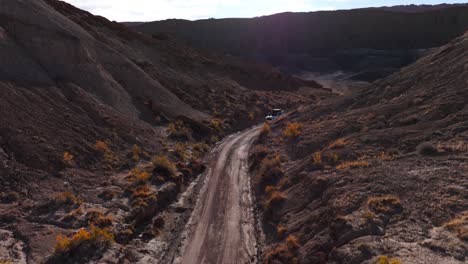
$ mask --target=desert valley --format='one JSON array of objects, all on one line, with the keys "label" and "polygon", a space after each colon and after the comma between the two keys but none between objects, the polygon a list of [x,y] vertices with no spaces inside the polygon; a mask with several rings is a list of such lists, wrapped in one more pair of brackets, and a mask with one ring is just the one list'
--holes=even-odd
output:
[{"label": "desert valley", "polygon": [[292,264],[339,263],[395,264],[404,263],[462,264],[468,262],[468,4],[414,5],[296,13],[290,12],[252,18],[115,22],[57,0],[0,0],[0,264],[13,263],[240,263]]}]

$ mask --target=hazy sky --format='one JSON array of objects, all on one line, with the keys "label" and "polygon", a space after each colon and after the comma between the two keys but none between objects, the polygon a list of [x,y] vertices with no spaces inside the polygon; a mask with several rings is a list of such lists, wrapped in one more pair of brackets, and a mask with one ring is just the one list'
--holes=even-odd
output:
[{"label": "hazy sky", "polygon": [[404,0],[296,0],[64,0],[82,9],[89,11],[94,14],[103,16],[111,20],[122,21],[148,21],[161,20],[171,18],[180,18],[193,20],[206,18],[245,17],[251,17],[271,14],[288,11],[307,11],[328,10],[345,9],[376,6],[384,6],[408,4],[428,4],[451,3],[462,3],[467,1],[460,1],[414,0],[412,1]]}]

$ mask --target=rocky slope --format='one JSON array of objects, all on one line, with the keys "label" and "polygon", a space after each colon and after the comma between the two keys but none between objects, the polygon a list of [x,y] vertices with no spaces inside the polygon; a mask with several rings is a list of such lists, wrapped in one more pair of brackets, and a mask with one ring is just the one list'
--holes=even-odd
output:
[{"label": "rocky slope", "polygon": [[467,219],[468,199],[468,37],[467,33],[387,78],[373,83],[356,94],[322,101],[319,105],[303,108],[271,125],[271,132],[266,126],[258,145],[251,152],[258,195],[262,202],[259,209],[264,217],[266,238],[264,256],[265,263],[377,263],[455,263],[466,263],[468,255]]},{"label": "rocky slope", "polygon": [[163,35],[147,36],[133,31],[120,24],[90,14],[63,2],[54,0],[0,0],[0,231],[2,243],[0,247],[0,261],[39,263],[44,262],[54,263],[99,261],[103,254],[113,261],[126,258],[117,254],[127,242],[143,234],[150,236],[155,234],[158,224],[153,220],[202,169],[200,159],[211,144],[225,133],[257,122],[268,108],[278,105],[286,106],[314,99],[308,95],[304,100],[302,87],[314,87],[322,93],[328,93],[314,82],[302,80],[285,75],[269,66],[228,57],[214,56],[199,52]]}]

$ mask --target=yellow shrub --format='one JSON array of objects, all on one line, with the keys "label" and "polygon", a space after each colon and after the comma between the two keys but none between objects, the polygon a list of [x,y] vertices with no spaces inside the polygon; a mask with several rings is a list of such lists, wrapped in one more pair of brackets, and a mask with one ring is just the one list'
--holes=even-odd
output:
[{"label": "yellow shrub", "polygon": [[114,241],[114,237],[112,233],[106,229],[102,229],[94,226],[90,226],[89,230],[82,229],[70,237],[63,236],[61,235],[57,236],[57,242],[54,248],[56,252],[63,253],[72,251],[84,243],[91,243],[96,246],[102,247],[108,245]]},{"label": "yellow shrub", "polygon": [[283,132],[283,135],[286,137],[291,138],[295,138],[299,136],[300,136],[301,133],[303,128],[303,124],[295,122],[291,123],[288,123],[286,127]]}]

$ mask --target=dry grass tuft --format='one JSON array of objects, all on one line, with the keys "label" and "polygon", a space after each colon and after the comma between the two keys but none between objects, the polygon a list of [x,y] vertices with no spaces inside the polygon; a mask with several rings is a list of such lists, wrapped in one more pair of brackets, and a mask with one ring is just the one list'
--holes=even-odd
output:
[{"label": "dry grass tuft", "polygon": [[371,210],[377,213],[388,214],[394,214],[399,213],[401,212],[403,208],[400,199],[396,197],[392,196],[383,196],[381,197],[372,197],[368,199],[367,204],[370,210]]}]

